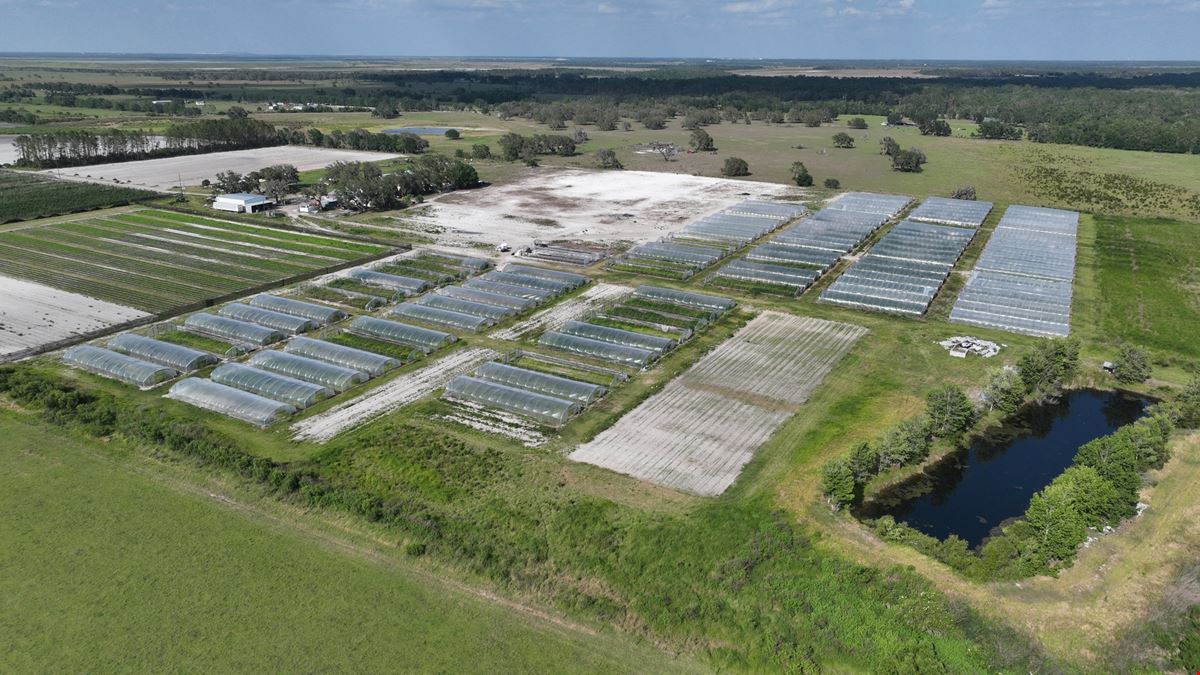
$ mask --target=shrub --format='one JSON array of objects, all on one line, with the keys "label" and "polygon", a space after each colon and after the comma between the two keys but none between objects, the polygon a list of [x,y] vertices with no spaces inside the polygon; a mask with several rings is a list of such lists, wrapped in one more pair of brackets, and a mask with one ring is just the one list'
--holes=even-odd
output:
[{"label": "shrub", "polygon": [[1145,382],[1151,375],[1149,360],[1145,352],[1130,345],[1123,345],[1114,364],[1113,372],[1117,381],[1124,384],[1132,384]]},{"label": "shrub", "polygon": [[956,385],[946,385],[929,393],[926,399],[926,407],[930,433],[937,437],[948,439],[956,439],[972,426],[976,418],[976,410],[967,395]]},{"label": "shrub", "polygon": [[803,162],[796,162],[791,165],[791,171],[792,177],[797,186],[804,187],[809,187],[813,185],[814,180]]},{"label": "shrub", "polygon": [[867,129],[868,125],[865,119],[861,117],[855,117],[848,120],[847,125],[849,128],[862,130],[863,129]]},{"label": "shrub", "polygon": [[854,138],[845,132],[839,132],[833,136],[834,147],[838,148],[849,149],[855,146]]},{"label": "shrub", "polygon": [[619,160],[615,152],[610,149],[601,149],[596,152],[596,158],[599,167],[605,169],[623,169],[623,165]]},{"label": "shrub", "polygon": [[848,461],[843,458],[836,458],[826,463],[822,468],[822,491],[831,507],[835,511],[846,505],[852,504],[857,496],[857,486],[853,472]]},{"label": "shrub", "polygon": [[475,159],[489,159],[493,156],[490,148],[487,144],[479,143],[477,144],[473,144],[471,150],[471,157]]},{"label": "shrub", "polygon": [[823,183],[824,187],[828,189],[832,189],[834,190],[842,188],[840,182],[837,178],[826,178]]},{"label": "shrub", "polygon": [[461,136],[460,132],[456,129],[450,128],[445,131],[444,134],[445,138],[452,140],[458,140]]},{"label": "shrub", "polygon": [[729,177],[746,176],[750,175],[750,170],[747,162],[741,158],[733,157],[725,159],[721,172],[724,175]]}]

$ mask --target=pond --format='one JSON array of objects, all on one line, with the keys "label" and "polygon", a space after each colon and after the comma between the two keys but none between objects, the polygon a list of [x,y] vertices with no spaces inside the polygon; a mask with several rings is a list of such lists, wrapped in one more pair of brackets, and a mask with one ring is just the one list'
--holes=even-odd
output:
[{"label": "pond", "polygon": [[1001,425],[988,429],[964,448],[958,450],[911,479],[885,491],[856,509],[853,515],[866,519],[889,515],[926,534],[943,539],[954,533],[976,548],[1003,522],[1023,514],[1032,496],[1072,464],[1077,448],[1141,417],[1152,401],[1127,393],[1076,389],[1054,402],[1027,406]]},{"label": "pond", "polygon": [[381,133],[392,134],[400,134],[405,133],[419,135],[443,135],[451,127],[405,127],[401,128],[384,129]]}]

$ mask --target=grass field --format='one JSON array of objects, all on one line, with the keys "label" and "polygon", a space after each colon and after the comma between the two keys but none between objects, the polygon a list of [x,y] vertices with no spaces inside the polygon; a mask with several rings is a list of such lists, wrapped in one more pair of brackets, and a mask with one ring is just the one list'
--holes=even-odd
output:
[{"label": "grass field", "polygon": [[155,197],[156,193],[132,188],[62,181],[34,174],[0,171],[0,193],[4,194],[0,202],[0,224],[10,222],[122,205]]},{"label": "grass field", "polygon": [[218,220],[166,211],[146,210],[108,215],[103,218],[40,225],[36,222],[0,233],[0,273],[151,312],[160,312],[324,268],[332,267],[388,250],[381,246]]},{"label": "grass field", "polygon": [[405,672],[610,672],[691,670],[686,661],[493,598],[473,594],[427,568],[400,560],[366,536],[234,498],[213,485],[197,486],[198,475],[181,477],[170,468],[131,460],[119,446],[83,442],[69,435],[50,431],[25,416],[0,409],[0,432],[7,440],[0,452],[0,471],[7,477],[0,501],[5,517],[0,524],[0,576],[0,632],[6,636],[0,666],[4,672],[208,671]]}]

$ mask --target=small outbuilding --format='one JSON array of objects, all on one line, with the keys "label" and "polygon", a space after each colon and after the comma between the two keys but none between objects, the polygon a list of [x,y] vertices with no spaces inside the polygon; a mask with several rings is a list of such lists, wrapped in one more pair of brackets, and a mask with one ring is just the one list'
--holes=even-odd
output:
[{"label": "small outbuilding", "polygon": [[252,213],[267,210],[274,205],[273,201],[262,195],[243,193],[220,194],[215,198],[212,205],[213,209],[237,213]]}]

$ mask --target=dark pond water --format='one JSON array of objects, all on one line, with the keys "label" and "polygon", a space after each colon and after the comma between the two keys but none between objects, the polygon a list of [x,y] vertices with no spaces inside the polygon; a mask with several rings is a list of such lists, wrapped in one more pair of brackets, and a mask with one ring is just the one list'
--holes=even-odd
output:
[{"label": "dark pond water", "polygon": [[385,129],[382,133],[393,134],[397,134],[406,133],[418,135],[443,135],[450,127],[404,127],[400,128]]},{"label": "dark pond water", "polygon": [[1141,417],[1150,400],[1119,392],[1076,390],[1054,403],[1026,407],[1001,426],[991,428],[973,442],[905,483],[886,491],[854,511],[859,518],[876,518],[886,514],[940,540],[954,533],[976,547],[1003,521],[1023,514],[1033,493],[1042,489],[1071,464],[1077,448]]}]

